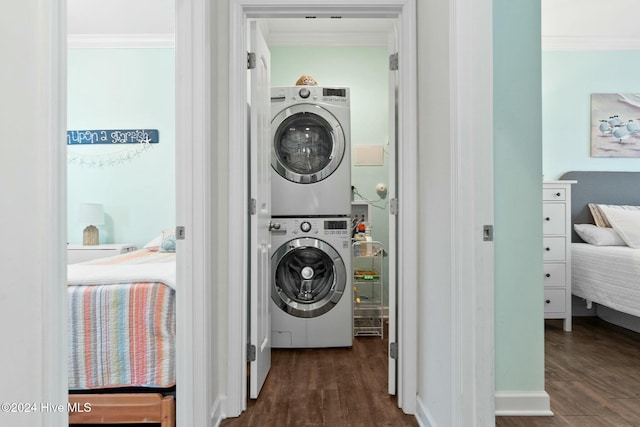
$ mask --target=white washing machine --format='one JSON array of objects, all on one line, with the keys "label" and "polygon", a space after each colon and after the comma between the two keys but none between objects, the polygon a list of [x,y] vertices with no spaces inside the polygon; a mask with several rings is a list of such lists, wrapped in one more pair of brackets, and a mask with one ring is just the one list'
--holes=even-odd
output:
[{"label": "white washing machine", "polygon": [[272,178],[272,216],[295,216],[349,215],[351,210],[350,100],[348,88],[336,88],[312,86],[297,86],[295,87],[274,87],[271,92]]},{"label": "white washing machine", "polygon": [[352,321],[351,240],[349,222],[349,218],[340,217],[310,218],[274,218],[274,222],[279,224],[281,228],[272,231],[272,242],[271,265],[272,269],[271,302],[272,348],[298,348],[351,347],[353,334]]}]

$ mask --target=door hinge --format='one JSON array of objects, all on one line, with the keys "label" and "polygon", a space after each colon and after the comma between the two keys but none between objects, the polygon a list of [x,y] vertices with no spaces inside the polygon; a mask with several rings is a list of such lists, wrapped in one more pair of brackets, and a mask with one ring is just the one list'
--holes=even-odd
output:
[{"label": "door hinge", "polygon": [[184,240],[186,236],[185,226],[177,226],[175,230],[176,241],[177,240]]},{"label": "door hinge", "polygon": [[251,215],[255,215],[257,211],[257,203],[256,199],[252,198],[251,197],[249,204],[249,214]]},{"label": "door hinge", "polygon": [[247,344],[247,360],[248,362],[252,362],[256,360],[256,346],[251,344]]},{"label": "door hinge", "polygon": [[396,360],[398,359],[398,344],[394,342],[389,344],[389,357]]},{"label": "door hinge", "polygon": [[390,211],[391,214],[393,215],[397,215],[399,210],[398,201],[396,198],[392,198],[389,203]]},{"label": "door hinge", "polygon": [[248,52],[247,55],[247,69],[255,69],[256,67],[256,54],[253,52]]},{"label": "door hinge", "polygon": [[392,71],[397,71],[399,68],[399,63],[398,54],[397,52],[392,54],[389,57],[389,69]]},{"label": "door hinge", "polygon": [[483,228],[483,241],[493,241],[494,239],[494,229],[493,225],[484,225]]}]

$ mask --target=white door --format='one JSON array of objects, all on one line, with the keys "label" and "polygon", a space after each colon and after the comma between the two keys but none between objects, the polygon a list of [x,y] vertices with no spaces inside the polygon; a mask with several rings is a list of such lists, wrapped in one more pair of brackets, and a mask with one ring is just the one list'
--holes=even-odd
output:
[{"label": "white door", "polygon": [[398,93],[398,71],[391,68],[392,56],[398,52],[396,34],[394,30],[389,35],[388,49],[390,57],[388,80],[388,113],[389,117],[388,130],[388,171],[389,175],[388,184],[389,216],[388,220],[389,228],[389,262],[388,305],[389,309],[388,318],[388,394],[396,395],[397,368],[396,364],[397,350],[397,300],[396,296],[397,284],[397,262],[398,248],[396,239],[397,233],[397,216],[394,210],[397,206],[396,154],[398,107],[397,99]]},{"label": "white door", "polygon": [[270,151],[270,52],[262,34],[254,20],[250,28],[250,49],[255,55],[255,67],[250,70],[250,181],[251,214],[250,225],[251,247],[250,260],[250,353],[250,398],[257,398],[268,374],[271,362],[270,268],[270,249],[271,245],[270,228],[271,212]]}]

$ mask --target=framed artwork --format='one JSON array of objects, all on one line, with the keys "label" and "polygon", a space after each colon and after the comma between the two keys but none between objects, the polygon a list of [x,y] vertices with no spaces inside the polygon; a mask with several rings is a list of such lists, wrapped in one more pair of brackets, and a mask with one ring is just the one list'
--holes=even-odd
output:
[{"label": "framed artwork", "polygon": [[614,94],[591,94],[591,157],[618,157],[627,158],[640,157],[640,93],[618,93]]}]

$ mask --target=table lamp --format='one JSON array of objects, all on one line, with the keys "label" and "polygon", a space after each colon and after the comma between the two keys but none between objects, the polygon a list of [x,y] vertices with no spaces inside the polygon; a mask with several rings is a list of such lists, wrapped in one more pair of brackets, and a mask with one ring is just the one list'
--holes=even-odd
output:
[{"label": "table lamp", "polygon": [[104,224],[104,210],[102,204],[90,203],[80,204],[78,217],[81,224],[90,224],[83,230],[83,245],[99,245],[99,232],[96,226]]}]

